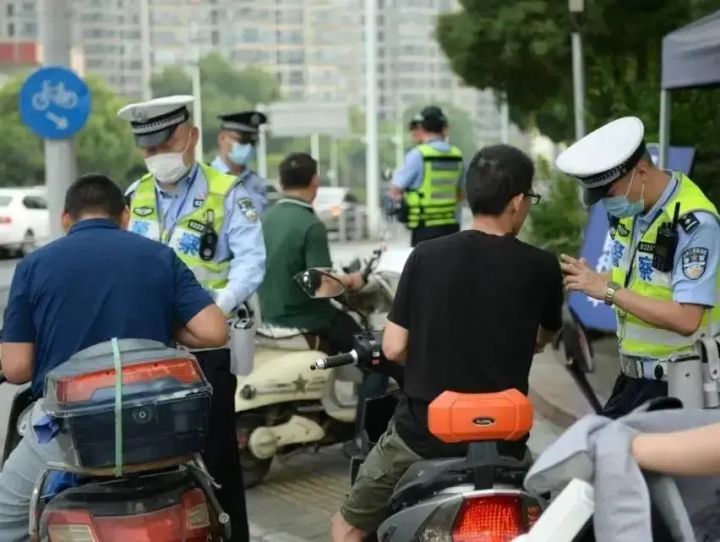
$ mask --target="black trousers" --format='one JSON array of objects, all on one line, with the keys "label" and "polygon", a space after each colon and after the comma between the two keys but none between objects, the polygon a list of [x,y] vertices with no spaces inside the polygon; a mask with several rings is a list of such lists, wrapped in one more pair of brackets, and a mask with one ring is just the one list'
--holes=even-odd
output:
[{"label": "black trousers", "polygon": [[434,226],[420,226],[411,230],[411,247],[416,247],[421,242],[451,234],[456,233],[460,230],[460,226],[457,224],[452,225]]},{"label": "black trousers", "polygon": [[667,382],[633,378],[627,376],[621,373],[616,380],[610,397],[602,411],[602,415],[615,419],[625,415],[649,400],[662,397],[666,397],[668,393],[668,387]]},{"label": "black trousers", "polygon": [[232,542],[249,542],[249,530],[245,498],[245,494],[235,429],[235,393],[238,379],[230,372],[230,351],[226,349],[195,352],[202,369],[213,389],[209,423],[209,431],[204,456],[209,472],[221,487],[217,492],[218,499],[225,512],[231,516]]},{"label": "black trousers", "polygon": [[[331,355],[348,352],[353,349],[354,343],[353,335],[363,331],[353,318],[345,312],[338,310],[331,321],[329,327],[313,332],[321,338],[327,345],[327,353]],[[388,376],[367,370],[363,375],[363,380],[358,391],[358,405],[356,413],[356,435],[362,430],[362,416],[364,401],[368,398],[386,393],[388,381]]]}]

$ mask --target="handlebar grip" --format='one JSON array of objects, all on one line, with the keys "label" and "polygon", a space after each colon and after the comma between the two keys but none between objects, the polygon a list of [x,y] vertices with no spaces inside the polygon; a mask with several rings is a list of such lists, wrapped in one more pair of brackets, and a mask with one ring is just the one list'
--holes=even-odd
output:
[{"label": "handlebar grip", "polygon": [[337,367],[354,364],[358,361],[358,353],[353,349],[351,352],[318,359],[311,367],[311,370],[325,370]]}]

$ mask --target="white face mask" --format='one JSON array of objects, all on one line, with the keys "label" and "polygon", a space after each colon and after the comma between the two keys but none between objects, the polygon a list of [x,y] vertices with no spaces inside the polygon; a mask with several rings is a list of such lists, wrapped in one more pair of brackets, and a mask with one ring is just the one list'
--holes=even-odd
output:
[{"label": "white face mask", "polygon": [[186,175],[189,171],[191,166],[185,165],[183,156],[190,144],[191,138],[189,138],[184,150],[181,152],[173,152],[158,154],[145,159],[145,163],[148,170],[158,182],[173,184],[176,183]]}]

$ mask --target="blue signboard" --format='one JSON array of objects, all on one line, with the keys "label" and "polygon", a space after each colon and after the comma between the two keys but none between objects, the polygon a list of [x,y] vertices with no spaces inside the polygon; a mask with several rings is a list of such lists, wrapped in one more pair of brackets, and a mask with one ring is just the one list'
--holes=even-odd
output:
[{"label": "blue signboard", "polygon": [[[601,202],[591,207],[588,223],[586,227],[584,241],[580,256],[587,260],[589,265],[599,272],[609,271],[611,267],[613,243],[609,234],[609,224],[607,215]],[[610,332],[614,332],[616,328],[614,310],[607,306],[601,301],[595,300],[584,294],[576,292],[569,296],[569,305],[586,328]],[[668,154],[667,167],[672,170],[679,171],[689,174],[694,159],[695,149],[691,147],[670,147]],[[656,164],[659,152],[657,144],[648,144],[648,151]]]},{"label": "blue signboard", "polygon": [[85,82],[69,69],[61,66],[52,66],[39,69],[29,76],[21,89],[19,97],[19,107],[22,120],[36,135],[47,139],[68,139],[85,125],[91,109],[91,93]]}]

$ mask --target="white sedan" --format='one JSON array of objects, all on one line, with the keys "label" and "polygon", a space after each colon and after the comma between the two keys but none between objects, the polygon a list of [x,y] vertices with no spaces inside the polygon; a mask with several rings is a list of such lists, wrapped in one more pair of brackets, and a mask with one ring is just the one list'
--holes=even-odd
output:
[{"label": "white sedan", "polygon": [[49,214],[44,188],[0,188],[0,249],[9,252],[13,255],[21,256],[27,254],[46,241],[49,236]]}]

